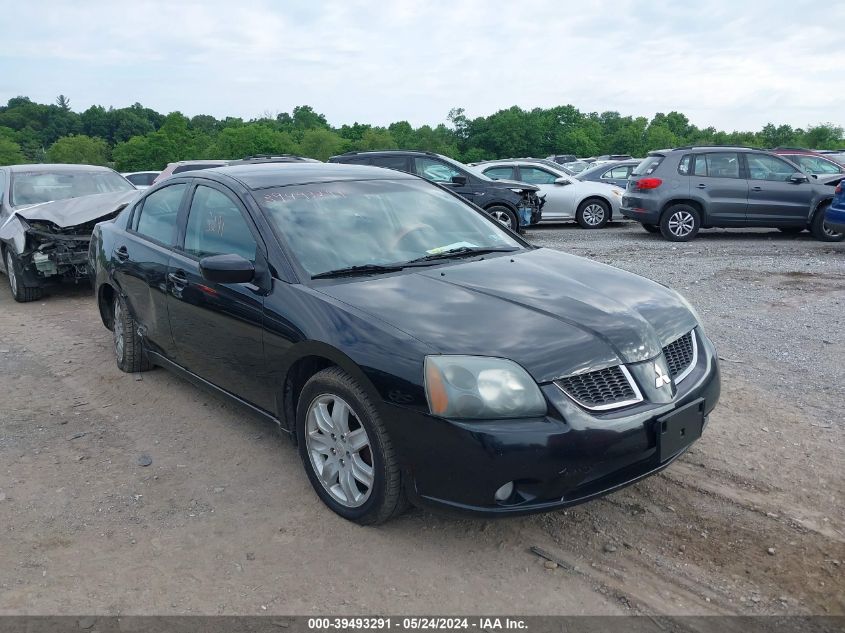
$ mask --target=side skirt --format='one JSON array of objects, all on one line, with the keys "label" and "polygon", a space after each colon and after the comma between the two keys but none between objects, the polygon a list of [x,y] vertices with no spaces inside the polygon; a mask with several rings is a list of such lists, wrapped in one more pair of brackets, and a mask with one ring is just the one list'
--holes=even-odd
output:
[{"label": "side skirt", "polygon": [[226,390],[221,388],[186,369],[165,357],[159,353],[145,349],[146,353],[153,364],[163,367],[184,378],[190,382],[213,393],[224,396],[227,399],[248,409],[259,416],[276,424],[278,428],[289,436],[292,435],[290,430],[277,418],[265,410],[255,406]]}]

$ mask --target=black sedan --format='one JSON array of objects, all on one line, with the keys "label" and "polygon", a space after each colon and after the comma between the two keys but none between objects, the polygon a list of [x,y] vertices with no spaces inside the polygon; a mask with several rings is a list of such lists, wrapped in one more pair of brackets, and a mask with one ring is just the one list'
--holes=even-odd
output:
[{"label": "black sedan", "polygon": [[699,437],[721,392],[717,358],[692,308],[679,294],[655,282],[588,260],[531,245],[450,191],[412,175],[373,167],[324,164],[258,164],[182,173],[153,187],[114,220],[96,225],[90,251],[101,318],[112,331],[118,367],[132,373],[160,364],[237,401],[275,422],[297,443],[308,476],[319,497],[337,514],[360,523],[381,523],[413,504],[491,515],[512,515],[566,507],[620,488],[664,468]]}]

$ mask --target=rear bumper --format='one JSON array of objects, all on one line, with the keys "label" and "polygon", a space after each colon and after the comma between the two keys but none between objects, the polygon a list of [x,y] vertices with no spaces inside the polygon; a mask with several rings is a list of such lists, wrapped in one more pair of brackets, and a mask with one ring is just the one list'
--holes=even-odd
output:
[{"label": "rear bumper", "polygon": [[[548,414],[543,418],[487,421],[446,420],[389,405],[388,427],[407,474],[408,495],[418,505],[469,514],[500,516],[536,513],[578,504],[622,488],[663,469],[687,449],[661,461],[658,455],[656,419],[700,398],[704,400],[704,411],[707,415],[716,405],[720,392],[719,368],[711,343],[701,335],[701,350],[695,369],[680,383],[674,401],[666,404],[643,403],[615,412],[593,414],[579,407],[554,385],[544,385],[542,389],[550,405]],[[504,502],[495,501],[495,491],[513,481],[516,494]]]},{"label": "rear bumper", "polygon": [[620,209],[620,213],[625,217],[646,224],[658,224],[660,219],[660,209],[655,200],[642,196],[632,195],[627,192],[622,198]]}]

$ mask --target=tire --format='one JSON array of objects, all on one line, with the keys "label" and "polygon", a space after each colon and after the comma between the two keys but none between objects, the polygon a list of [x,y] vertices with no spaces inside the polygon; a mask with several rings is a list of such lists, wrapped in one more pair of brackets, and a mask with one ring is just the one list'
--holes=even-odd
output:
[{"label": "tire", "polygon": [[34,287],[24,286],[22,280],[22,266],[18,257],[11,249],[7,247],[4,254],[4,261],[8,280],[11,292],[15,301],[22,303],[36,301],[42,298],[44,290],[40,287]]},{"label": "tire", "polygon": [[662,236],[669,241],[678,242],[683,242],[691,240],[697,235],[701,226],[701,219],[698,210],[687,204],[675,204],[667,209],[662,215],[659,226]]},{"label": "tire", "polygon": [[660,232],[660,228],[656,225],[643,223],[642,226],[647,232],[655,234]]},{"label": "tire", "polygon": [[828,205],[822,205],[817,210],[813,217],[810,228],[811,233],[816,240],[827,242],[841,242],[845,237],[845,233],[836,232],[827,226],[824,220],[826,210]]},{"label": "tire", "polygon": [[328,507],[343,518],[362,525],[380,524],[404,512],[408,505],[402,485],[401,471],[392,443],[375,407],[362,388],[345,372],[336,366],[319,371],[307,381],[299,397],[296,415],[296,429],[298,449],[308,477],[316,493]]},{"label": "tire", "polygon": [[585,229],[597,229],[606,226],[610,218],[610,207],[605,201],[595,198],[584,200],[579,206],[576,213],[576,219],[579,225]]},{"label": "tire", "polygon": [[788,235],[795,235],[799,234],[805,230],[805,227],[778,227],[778,230]]},{"label": "tire", "polygon": [[515,232],[519,232],[519,221],[516,213],[507,207],[500,205],[494,205],[484,210],[491,216],[491,217]]},{"label": "tire", "polygon": [[113,305],[113,347],[118,368],[122,371],[128,373],[136,373],[148,370],[152,367],[143,350],[142,341],[138,333],[137,323],[130,313],[122,296],[116,293]]}]

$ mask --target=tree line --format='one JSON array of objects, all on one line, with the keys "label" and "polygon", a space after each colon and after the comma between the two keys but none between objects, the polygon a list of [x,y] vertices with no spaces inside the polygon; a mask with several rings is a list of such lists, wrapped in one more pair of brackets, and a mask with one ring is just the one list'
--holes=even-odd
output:
[{"label": "tree line", "polygon": [[469,118],[461,107],[449,111],[446,123],[416,127],[402,120],[383,127],[358,122],[335,127],[309,105],[297,106],[292,111],[246,120],[235,117],[217,118],[204,114],[188,117],[177,111],[164,115],[138,103],[122,108],[92,106],[81,112],[74,111],[67,96],[59,95],[53,104],[40,104],[20,95],[0,108],[0,165],[39,162],[81,163],[111,165],[121,171],[160,170],[169,162],[192,159],[234,159],[257,154],[295,154],[326,160],[329,156],[351,150],[416,149],[442,153],[465,162],[507,157],[544,156],[558,152],[586,156],[615,153],[642,156],[651,150],[690,144],[732,144],[759,147],[795,146],[822,149],[844,148],[843,126],[827,123],[800,128],[770,123],[758,131],[718,131],[714,127],[698,128],[681,112],[657,113],[653,118],[624,116],[617,112],[583,113],[571,105],[525,110],[515,106],[484,117]]}]

